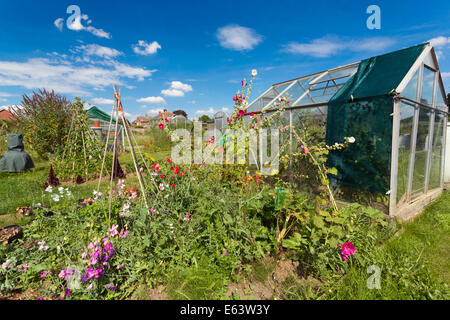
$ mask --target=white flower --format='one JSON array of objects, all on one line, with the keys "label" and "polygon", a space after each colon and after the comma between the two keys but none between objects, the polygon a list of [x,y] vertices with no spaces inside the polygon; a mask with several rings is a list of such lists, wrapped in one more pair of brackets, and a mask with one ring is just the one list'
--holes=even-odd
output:
[{"label": "white flower", "polygon": [[97,194],[97,190],[93,190],[93,195],[96,195]]},{"label": "white flower", "polygon": [[256,69],[253,69],[252,72],[252,76],[255,77],[258,73]]},{"label": "white flower", "polygon": [[355,142],[355,138],[352,136],[353,137],[349,137],[348,140],[349,143],[354,143]]},{"label": "white flower", "polygon": [[61,194],[64,192],[64,188],[63,187],[59,187],[58,190]]},{"label": "white flower", "polygon": [[52,194],[51,196],[53,201],[58,202],[60,200],[60,196],[57,194]]},{"label": "white flower", "polygon": [[51,194],[52,190],[52,186],[48,186],[45,190],[46,192],[50,192]]},{"label": "white flower", "polygon": [[159,187],[162,192],[164,190],[164,186],[161,182],[159,186]]}]

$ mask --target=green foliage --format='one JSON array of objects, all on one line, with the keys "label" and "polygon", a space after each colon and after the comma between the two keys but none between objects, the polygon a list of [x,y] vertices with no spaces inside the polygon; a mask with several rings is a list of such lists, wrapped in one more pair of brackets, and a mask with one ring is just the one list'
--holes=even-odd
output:
[{"label": "green foliage", "polygon": [[[103,157],[102,145],[95,134],[90,130],[87,112],[83,109],[84,103],[80,98],[76,97],[71,107],[72,118],[68,134],[63,148],[61,152],[53,156],[51,160],[54,166],[57,176],[62,179],[67,179],[71,178],[73,180],[80,176],[85,180],[97,177],[100,173]],[[112,158],[108,156],[105,162],[106,168],[110,170]]]},{"label": "green foliage", "polygon": [[200,116],[198,120],[201,122],[207,122],[211,121],[211,118],[207,115],[204,115]]},{"label": "green foliage", "polygon": [[22,132],[27,145],[37,152],[42,158],[47,159],[51,155],[57,154],[62,151],[69,128],[72,117],[71,108],[71,103],[64,97],[57,94],[52,91],[50,92],[45,90],[39,90],[39,93],[34,92],[32,97],[24,95],[21,104],[23,108],[14,110],[13,114],[15,115],[19,128]]}]

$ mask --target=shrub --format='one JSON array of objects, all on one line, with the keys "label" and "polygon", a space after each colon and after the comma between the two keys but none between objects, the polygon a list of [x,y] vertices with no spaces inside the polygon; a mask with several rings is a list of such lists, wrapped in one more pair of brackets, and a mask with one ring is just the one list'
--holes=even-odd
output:
[{"label": "shrub", "polygon": [[65,138],[69,129],[72,116],[70,110],[71,104],[69,100],[53,91],[50,92],[45,90],[39,90],[38,94],[35,91],[31,97],[24,95],[21,104],[23,108],[18,108],[14,109],[13,114],[18,123],[26,141],[42,158],[48,159],[50,154],[55,154],[61,151],[64,145]]}]

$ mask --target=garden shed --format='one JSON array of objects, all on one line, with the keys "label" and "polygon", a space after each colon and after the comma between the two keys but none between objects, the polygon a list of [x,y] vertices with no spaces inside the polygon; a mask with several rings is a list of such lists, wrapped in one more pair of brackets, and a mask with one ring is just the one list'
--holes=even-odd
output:
[{"label": "garden shed", "polygon": [[[388,200],[388,213],[393,216],[409,217],[441,193],[444,182],[445,159],[450,160],[450,147],[446,146],[448,111],[448,103],[435,51],[429,42],[397,51],[377,56],[347,65],[282,82],[273,85],[248,105],[247,111],[267,116],[276,111],[274,106],[281,97],[287,97],[290,102],[281,115],[281,123],[299,128],[315,127],[314,136],[331,145],[344,142],[344,137],[354,137],[356,142],[341,150],[331,150],[326,166],[338,168],[338,175],[329,177],[333,189],[348,188],[358,192],[367,192],[383,196]],[[289,144],[288,153],[299,150],[291,131],[280,133],[280,142]],[[226,115],[215,115],[217,129],[224,130]]]}]

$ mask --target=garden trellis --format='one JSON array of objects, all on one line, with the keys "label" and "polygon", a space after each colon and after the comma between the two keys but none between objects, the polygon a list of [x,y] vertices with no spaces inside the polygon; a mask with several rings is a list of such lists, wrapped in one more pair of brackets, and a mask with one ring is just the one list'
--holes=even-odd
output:
[{"label": "garden trellis", "polygon": [[[444,160],[449,158],[449,149],[446,145],[448,110],[448,104],[436,55],[432,45],[426,43],[302,77],[274,84],[247,106],[247,112],[268,117],[276,111],[278,101],[286,96],[289,102],[279,118],[280,126],[291,128],[280,134],[280,142],[288,144],[287,152],[291,154],[301,148],[293,137],[293,128],[315,128],[314,136],[329,145],[343,142],[345,137],[354,137],[357,142],[343,150],[332,150],[329,155],[327,166],[338,168],[338,174],[330,176],[331,184],[335,190],[343,188],[377,194],[388,198],[390,215],[408,217],[440,194],[444,183]],[[221,112],[214,117],[215,128],[224,132],[227,127],[226,114]]]},{"label": "garden trellis", "polygon": [[69,130],[61,158],[58,158],[54,160],[59,175],[63,177],[70,177],[73,181],[79,176],[84,176],[85,180],[89,179],[91,175],[96,175],[98,172],[98,162],[102,159],[101,152],[101,145],[93,132],[89,126],[87,114],[82,108],[81,102],[77,101],[71,107],[73,113]]},{"label": "garden trellis", "polygon": [[[115,86],[113,86],[114,90],[114,102],[111,114],[110,124],[109,122],[108,132],[111,132],[112,120],[115,115],[115,122],[113,146],[113,159],[118,158],[118,148],[117,148],[119,133],[118,127],[119,119],[122,121],[123,129],[127,139],[132,157],[133,162],[140,187],[142,197],[143,197],[146,208],[149,209],[148,205],[144,180],[138,167],[135,149],[134,148],[134,144],[136,144],[136,140],[129,126],[129,122],[125,118],[124,112],[121,100],[121,94],[119,89]],[[115,167],[117,162],[113,160],[111,172],[109,192],[109,204],[108,227],[109,230],[111,226],[111,205],[113,186],[114,173],[116,169]],[[99,192],[105,161],[107,154],[109,135],[107,136],[104,153],[97,189],[97,193]],[[139,152],[141,159],[148,170],[148,166],[141,152]]]}]

